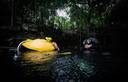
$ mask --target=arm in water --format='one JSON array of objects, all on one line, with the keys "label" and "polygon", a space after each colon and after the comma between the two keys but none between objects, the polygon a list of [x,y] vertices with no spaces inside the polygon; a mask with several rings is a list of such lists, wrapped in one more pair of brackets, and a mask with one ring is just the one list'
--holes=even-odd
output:
[{"label": "arm in water", "polygon": [[58,52],[60,50],[56,42],[52,42],[52,43],[56,50],[57,48]]},{"label": "arm in water", "polygon": [[18,59],[21,53],[20,54],[20,50],[19,50],[22,44],[23,43],[27,41],[22,41],[22,43],[21,41],[16,49],[16,53],[13,58],[15,61]]}]

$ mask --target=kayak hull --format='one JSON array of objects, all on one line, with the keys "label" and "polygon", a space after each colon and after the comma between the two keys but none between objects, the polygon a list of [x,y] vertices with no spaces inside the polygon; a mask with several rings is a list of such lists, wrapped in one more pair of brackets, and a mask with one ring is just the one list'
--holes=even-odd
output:
[{"label": "kayak hull", "polygon": [[52,43],[53,42],[50,42],[44,39],[37,39],[33,40],[26,40],[22,45],[26,48],[33,50],[42,52],[45,51],[51,51],[55,50],[55,48]]}]

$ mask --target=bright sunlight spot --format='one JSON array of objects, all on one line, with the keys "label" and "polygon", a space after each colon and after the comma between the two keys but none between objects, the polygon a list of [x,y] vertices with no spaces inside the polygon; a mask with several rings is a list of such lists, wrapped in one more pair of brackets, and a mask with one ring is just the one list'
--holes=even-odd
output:
[{"label": "bright sunlight spot", "polygon": [[57,16],[60,16],[65,18],[70,19],[69,14],[66,12],[69,12],[70,8],[68,6],[67,8],[61,9],[57,9],[56,13],[57,11]]}]

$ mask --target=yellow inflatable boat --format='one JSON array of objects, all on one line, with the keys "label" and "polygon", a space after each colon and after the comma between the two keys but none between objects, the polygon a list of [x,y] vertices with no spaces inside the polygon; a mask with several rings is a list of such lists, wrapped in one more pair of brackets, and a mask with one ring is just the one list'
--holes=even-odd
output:
[{"label": "yellow inflatable boat", "polygon": [[51,44],[53,43],[49,41],[44,39],[37,39],[33,40],[29,39],[25,41],[23,41],[25,42],[21,44],[26,48],[33,50],[42,52],[45,51],[51,51],[55,50],[55,48],[53,44]]}]

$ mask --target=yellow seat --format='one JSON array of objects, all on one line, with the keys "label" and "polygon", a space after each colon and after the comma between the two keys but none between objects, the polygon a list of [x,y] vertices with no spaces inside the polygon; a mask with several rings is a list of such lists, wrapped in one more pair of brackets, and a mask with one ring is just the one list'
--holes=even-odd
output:
[{"label": "yellow seat", "polygon": [[51,51],[55,50],[55,48],[52,43],[53,42],[50,42],[44,39],[38,39],[32,40],[28,39],[30,40],[26,40],[22,45],[27,48],[33,50],[42,52],[43,51]]}]

